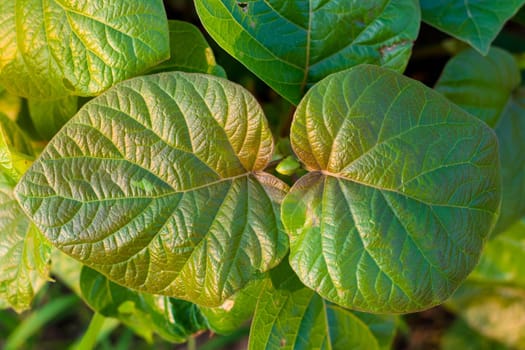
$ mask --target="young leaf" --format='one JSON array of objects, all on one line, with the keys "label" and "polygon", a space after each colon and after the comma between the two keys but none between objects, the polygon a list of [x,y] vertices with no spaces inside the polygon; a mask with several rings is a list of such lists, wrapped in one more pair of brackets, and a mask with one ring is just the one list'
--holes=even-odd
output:
[{"label": "young leaf", "polygon": [[324,300],[313,291],[305,287],[289,267],[283,268],[279,267],[271,272],[281,274],[273,282],[269,279],[265,281],[256,309],[249,340],[249,349],[257,350],[262,349],[367,349],[371,350],[379,349],[377,341],[366,325],[350,311],[343,309]]},{"label": "young leaf", "polygon": [[221,77],[226,77],[226,73],[222,67],[216,64],[214,53],[201,32],[197,27],[190,23],[182,21],[170,20],[169,22],[170,54],[170,59],[153,68],[149,73],[154,73],[172,71],[178,71],[204,73],[215,75]]},{"label": "young leaf", "polygon": [[97,312],[107,317],[117,318],[151,343],[154,332],[169,342],[182,343],[186,341],[188,337],[197,332],[206,329],[204,320],[197,306],[188,302],[163,296],[156,296],[131,290],[111,282],[104,276],[90,268],[84,267],[80,277],[80,286],[84,300]]},{"label": "young leaf", "polygon": [[291,102],[297,105],[307,88],[332,73],[343,70],[361,63],[369,63],[386,66],[400,71],[404,70],[410,55],[412,43],[416,38],[419,30],[420,10],[416,0],[370,0],[365,2],[356,0],[315,2],[310,0],[290,1],[254,1],[240,2],[236,0],[226,0],[214,1],[196,0],[195,5],[200,18],[206,29],[218,44],[252,71],[276,91]]},{"label": "young leaf", "polygon": [[78,110],[78,97],[74,96],[69,96],[56,100],[29,100],[28,104],[30,116],[37,133],[46,140],[50,140],[60,129]]},{"label": "young leaf", "polygon": [[517,220],[525,214],[525,153],[518,151],[525,148],[525,88],[519,88],[521,75],[518,67],[513,57],[508,53],[500,49],[492,48],[487,56],[483,56],[471,49],[461,53],[448,62],[435,88],[449,99],[493,127],[498,137],[501,164],[502,188],[502,203],[501,214],[493,233],[496,234],[504,231]]},{"label": "young leaf", "polygon": [[11,92],[17,95],[39,99],[56,99],[71,95],[91,96],[99,94],[117,82],[131,77],[168,58],[169,53],[168,26],[162,0],[123,0],[118,2],[109,0],[78,1],[66,0],[51,0],[43,2],[36,0],[19,1],[13,0],[2,0],[0,7],[0,83]]},{"label": "young leaf", "polygon": [[210,328],[213,332],[221,334],[227,334],[232,333],[239,329],[242,325],[248,321],[254,312],[256,303],[264,281],[263,279],[259,279],[252,281],[244,288],[238,292],[232,297],[224,302],[220,307],[210,308],[204,307],[200,307],[201,312],[205,317]]},{"label": "young leaf", "polygon": [[508,0],[504,1],[482,0],[467,0],[463,1],[451,0],[420,0],[423,20],[434,27],[451,35],[458,39],[468,43],[483,55],[487,54],[491,44],[506,22],[525,4],[525,0]]},{"label": "young leaf", "polygon": [[224,79],[206,75],[176,72],[154,75],[129,80],[87,103],[79,112],[52,140],[18,185],[17,196],[23,207],[51,242],[61,250],[102,273],[117,283],[154,294],[161,294],[187,300],[206,306],[219,306],[251,280],[280,262],[287,250],[288,242],[279,219],[279,205],[288,188],[285,184],[263,171],[272,156],[273,140],[260,106],[246,90]]},{"label": "young leaf", "polygon": [[363,65],[330,76],[311,89],[297,108],[291,131],[291,140],[294,151],[311,172],[294,185],[282,203],[282,219],[290,238],[290,264],[302,281],[325,298],[345,307],[376,313],[401,313],[424,309],[443,302],[467,276],[477,263],[484,241],[496,221],[500,200],[500,184],[497,139],[490,128],[424,85],[387,69],[369,65]]}]

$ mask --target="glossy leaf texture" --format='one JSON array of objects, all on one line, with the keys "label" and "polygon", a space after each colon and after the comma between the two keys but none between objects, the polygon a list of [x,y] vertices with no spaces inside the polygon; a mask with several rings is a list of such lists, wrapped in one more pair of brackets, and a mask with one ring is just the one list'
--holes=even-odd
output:
[{"label": "glossy leaf texture", "polygon": [[258,279],[250,282],[246,287],[239,291],[233,296],[225,301],[221,306],[213,308],[200,307],[201,312],[204,316],[210,329],[214,332],[220,334],[228,334],[234,332],[247,323],[254,313],[257,300],[265,279]]},{"label": "glossy leaf texture", "polygon": [[119,81],[129,78],[143,72],[150,67],[169,57],[169,45],[167,20],[162,1],[158,0],[143,1],[139,0],[125,0],[121,1],[101,0],[88,1],[58,0],[43,1],[31,0],[18,1],[14,0],[5,0],[0,3],[0,83],[11,92],[17,95],[39,99],[57,99],[70,95],[90,96],[99,94]]},{"label": "glossy leaf texture", "polygon": [[157,334],[167,341],[178,343],[184,343],[189,336],[206,328],[206,323],[197,306],[186,301],[178,300],[164,296],[158,296],[134,291],[111,282],[106,277],[94,270],[84,267],[80,276],[80,286],[83,298],[90,307],[104,316],[116,318],[150,342],[153,340],[153,334]]},{"label": "glossy leaf texture", "polygon": [[508,20],[525,4],[525,0],[508,0],[504,1],[482,0],[467,0],[463,1],[451,0],[420,0],[423,20],[434,27],[451,35],[456,38],[469,44],[482,54],[487,54],[491,44],[501,30],[506,21]]},{"label": "glossy leaf texture", "polygon": [[212,49],[199,29],[194,25],[186,21],[169,20],[170,58],[150,70],[150,73],[166,72],[171,71],[179,71],[211,74],[225,78],[226,74],[223,68],[216,63],[214,54]]},{"label": "glossy leaf texture", "polygon": [[342,1],[336,0],[320,1],[302,0],[293,2],[282,0],[265,1],[261,0],[242,2],[235,0],[208,1],[196,0],[195,5],[200,18],[205,28],[220,46],[251,70],[277,92],[291,102],[297,105],[308,88],[331,73],[346,69],[361,63],[370,63],[384,66],[403,72],[409,58],[413,42],[418,35],[420,19],[420,9],[416,0],[375,0],[366,2],[355,0]]},{"label": "glossy leaf texture", "polygon": [[[5,116],[1,115],[0,130],[0,308],[13,308],[16,312],[21,312],[29,308],[36,292],[47,282],[49,273],[49,261],[51,248],[38,230],[24,213],[14,197],[13,188],[20,175],[20,167],[17,163],[22,161],[15,152],[21,150],[20,145],[26,146],[23,140],[24,136],[14,123]],[[11,137],[3,137],[7,134]]]},{"label": "glossy leaf texture", "polygon": [[252,323],[248,348],[252,350],[273,349],[331,349],[335,350],[354,349],[380,349],[377,341],[366,324],[351,312],[328,302],[320,297],[313,291],[302,284],[287,265],[285,264],[272,271],[274,276],[270,279],[266,280],[257,304],[254,318]]},{"label": "glossy leaf texture", "polygon": [[253,97],[241,87],[224,79],[206,75],[177,72],[154,75],[128,80],[87,103],[79,112],[52,140],[18,185],[17,196],[23,207],[51,242],[61,250],[120,284],[154,294],[161,294],[191,301],[204,306],[218,306],[253,279],[277,264],[287,251],[288,242],[279,219],[280,202],[288,189],[284,183],[263,171],[272,156],[273,139],[261,109]]},{"label": "glossy leaf texture", "polygon": [[509,52],[496,48],[492,48],[487,56],[483,56],[471,49],[463,52],[451,59],[445,67],[441,77],[437,83],[435,89],[444,94],[447,98],[493,127],[498,137],[501,165],[502,187],[502,206],[500,216],[493,234],[501,233],[525,214],[525,154],[519,150],[525,149],[525,88],[520,87],[521,74],[516,62]]},{"label": "glossy leaf texture", "polygon": [[297,109],[291,129],[292,147],[310,173],[297,181],[282,203],[282,220],[290,238],[290,264],[305,285],[315,290],[323,297],[344,307],[375,313],[404,313],[425,309],[443,302],[470,273],[478,261],[484,241],[497,219],[500,197],[500,184],[497,139],[490,128],[424,85],[387,69],[369,65],[364,65],[329,76],[309,91]]},{"label": "glossy leaf texture", "polygon": [[60,129],[78,111],[78,97],[74,96],[70,96],[56,100],[28,100],[28,104],[29,114],[36,130],[40,137],[46,140],[50,140]]}]

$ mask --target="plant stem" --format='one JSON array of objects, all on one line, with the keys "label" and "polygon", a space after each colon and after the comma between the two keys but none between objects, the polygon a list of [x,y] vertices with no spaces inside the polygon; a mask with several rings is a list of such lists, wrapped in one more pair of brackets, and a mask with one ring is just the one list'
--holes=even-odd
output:
[{"label": "plant stem", "polygon": [[197,350],[197,346],[196,339],[193,337],[189,337],[188,340],[187,345],[187,349],[190,350]]},{"label": "plant stem", "polygon": [[75,343],[71,348],[71,350],[90,350],[94,348],[98,340],[98,336],[102,329],[106,320],[106,318],[99,313],[97,311],[93,316],[91,320],[87,330],[78,343]]}]

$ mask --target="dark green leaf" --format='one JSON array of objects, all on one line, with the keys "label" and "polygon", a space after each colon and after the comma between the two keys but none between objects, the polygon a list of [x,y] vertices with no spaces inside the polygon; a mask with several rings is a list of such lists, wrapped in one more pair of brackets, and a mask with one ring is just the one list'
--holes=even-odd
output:
[{"label": "dark green leaf", "polygon": [[303,177],[294,185],[282,204],[282,219],[290,238],[290,262],[301,281],[327,299],[348,308],[377,313],[400,313],[424,309],[443,302],[470,273],[478,261],[484,241],[497,219],[500,197],[499,161],[496,136],[489,127],[422,84],[389,70],[374,66],[364,65],[330,76],[310,90],[297,109],[291,131],[291,141],[295,152],[311,173]]},{"label": "dark green leaf", "polygon": [[57,247],[120,284],[154,294],[164,294],[211,307],[219,306],[251,280],[278,264],[287,251],[288,242],[279,219],[279,205],[288,188],[276,178],[262,171],[272,156],[273,140],[260,106],[246,90],[226,80],[207,75],[176,72],[154,75],[129,80],[87,103],[81,110],[52,140],[17,187],[19,201],[50,241]]},{"label": "dark green leaf", "polygon": [[256,0],[242,3],[236,0],[225,0],[215,1],[195,0],[196,8],[200,18],[209,33],[221,47],[245,65],[276,91],[294,104],[298,103],[307,88],[332,73],[343,70],[361,63],[368,63],[386,66],[403,72],[411,52],[412,42],[416,39],[419,29],[420,11],[416,0],[370,0],[365,2],[357,0],[316,2],[304,0],[296,1],[275,0],[271,1]]},{"label": "dark green leaf", "polygon": [[525,153],[518,150],[525,150],[525,88],[518,88],[520,81],[520,71],[513,57],[509,53],[493,47],[485,58],[473,50],[468,50],[461,53],[448,62],[438,83],[436,89],[458,105],[484,121],[494,128],[498,137],[502,180],[502,209],[494,234],[504,231],[525,213]]},{"label": "dark green leaf", "polygon": [[75,1],[53,0],[46,1],[34,0],[21,1],[11,0],[1,0],[0,8],[0,83],[11,92],[18,95],[40,99],[56,99],[71,95],[92,96],[100,93],[119,81],[134,76],[169,57],[168,24],[162,0],[122,0],[117,2],[111,0]]},{"label": "dark green leaf", "polygon": [[78,97],[74,96],[70,96],[57,100],[29,100],[28,105],[31,119],[36,130],[40,136],[46,140],[50,140],[60,129],[78,110]]},{"label": "dark green leaf", "polygon": [[222,77],[226,77],[226,73],[224,72],[223,68],[216,64],[215,58],[212,50],[203,35],[197,27],[190,23],[182,21],[170,20],[169,22],[170,54],[170,59],[153,68],[150,72],[182,71],[187,72],[206,73]]},{"label": "dark green leaf", "polygon": [[365,349],[369,350],[380,349],[377,341],[366,325],[350,311],[343,309],[324,300],[313,291],[305,287],[286,264],[284,268],[280,267],[271,272],[282,276],[271,276],[273,280],[266,280],[256,308],[255,314],[250,333],[249,348],[254,350],[271,349],[331,349],[335,350],[356,349]]},{"label": "dark green leaf", "polygon": [[502,28],[506,21],[514,15],[525,2],[525,0],[507,0],[503,1],[485,0],[466,0],[462,1],[452,0],[420,0],[422,12],[423,20],[433,26],[453,36],[458,39],[468,43],[482,54],[487,54],[489,50],[490,45]]},{"label": "dark green leaf", "polygon": [[107,317],[117,318],[150,342],[154,333],[171,342],[180,343],[185,342],[189,336],[205,328],[205,320],[202,316],[197,306],[188,302],[163,296],[158,296],[137,292],[111,282],[104,275],[84,266],[80,278],[80,286],[84,300],[97,312]]},{"label": "dark green leaf", "polygon": [[450,100],[492,127],[496,126],[512,95],[513,91],[517,89],[520,84],[520,71],[514,58],[507,52],[498,48],[492,48],[485,57],[472,49],[464,50],[449,61],[445,67],[441,76],[436,84],[435,89],[444,95]]},{"label": "dark green leaf", "polygon": [[353,314],[366,324],[378,342],[380,349],[384,350],[388,350],[392,348],[392,344],[396,335],[398,322],[398,316],[373,314],[354,311]]}]

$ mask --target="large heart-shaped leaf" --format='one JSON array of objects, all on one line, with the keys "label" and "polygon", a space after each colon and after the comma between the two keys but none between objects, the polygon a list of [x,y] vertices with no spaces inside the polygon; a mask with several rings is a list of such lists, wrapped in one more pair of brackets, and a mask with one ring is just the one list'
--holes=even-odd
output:
[{"label": "large heart-shaped leaf", "polygon": [[482,54],[487,54],[492,42],[500,31],[507,20],[511,18],[525,3],[525,0],[507,0],[503,1],[485,0],[466,0],[462,1],[452,0],[420,0],[423,20],[435,27],[459,39],[468,43]]},{"label": "large heart-shaped leaf", "polygon": [[498,137],[501,164],[502,188],[502,205],[500,217],[494,230],[494,234],[502,232],[525,214],[525,153],[517,150],[525,150],[525,88],[519,88],[521,77],[519,68],[512,55],[500,49],[492,48],[487,56],[483,56],[471,49],[462,52],[448,62],[435,88],[449,99],[461,107],[484,121],[493,127]]},{"label": "large heart-shaped leaf", "polygon": [[80,285],[83,299],[97,312],[105,316],[118,319],[150,342],[153,340],[153,334],[157,334],[166,340],[175,343],[184,343],[188,337],[199,331],[206,329],[206,323],[197,306],[186,301],[178,300],[169,297],[137,292],[111,282],[104,276],[89,268],[83,267],[80,277]]},{"label": "large heart-shaped leaf", "polygon": [[284,183],[262,171],[272,156],[273,140],[260,106],[246,90],[224,79],[204,75],[178,72],[157,74],[127,81],[86,104],[79,112],[52,140],[18,185],[17,192],[20,203],[52,243],[63,251],[104,274],[117,283],[154,294],[164,294],[208,306],[218,306],[257,275],[276,265],[286,252],[288,243],[279,219],[279,204],[288,188]]},{"label": "large heart-shaped leaf", "polygon": [[290,263],[302,281],[325,298],[345,307],[380,313],[400,313],[424,309],[443,302],[457,287],[476,264],[485,238],[495,223],[500,200],[499,165],[497,139],[490,128],[424,85],[387,69],[367,65],[329,76],[310,90],[297,109],[291,131],[291,140],[294,151],[311,172],[294,185],[282,204],[282,219],[290,238]]},{"label": "large heart-shaped leaf", "polygon": [[310,349],[314,350],[329,349],[359,349],[380,350],[379,345],[373,334],[364,322],[350,311],[328,302],[300,282],[286,262],[273,271],[272,280],[266,280],[257,304],[255,314],[251,328],[249,343],[249,349],[255,350],[266,349]]},{"label": "large heart-shaped leaf", "polygon": [[169,57],[168,26],[162,0],[123,0],[119,1],[105,0],[51,0],[47,1],[33,0],[1,0],[0,8],[0,83],[14,94],[41,99],[57,99],[71,94],[76,95],[89,96],[99,94],[117,82],[138,74]]},{"label": "large heart-shaped leaf", "polygon": [[308,0],[293,1],[277,0],[255,0],[243,2],[235,0],[223,0],[215,1],[195,0],[196,8],[200,18],[209,33],[221,47],[245,65],[276,91],[294,104],[298,103],[307,88],[332,73],[346,69],[361,63],[369,63],[387,66],[400,71],[404,69],[409,59],[412,43],[416,39],[419,29],[420,10],[416,0],[370,0],[365,2],[357,0],[331,0],[319,2]]}]

